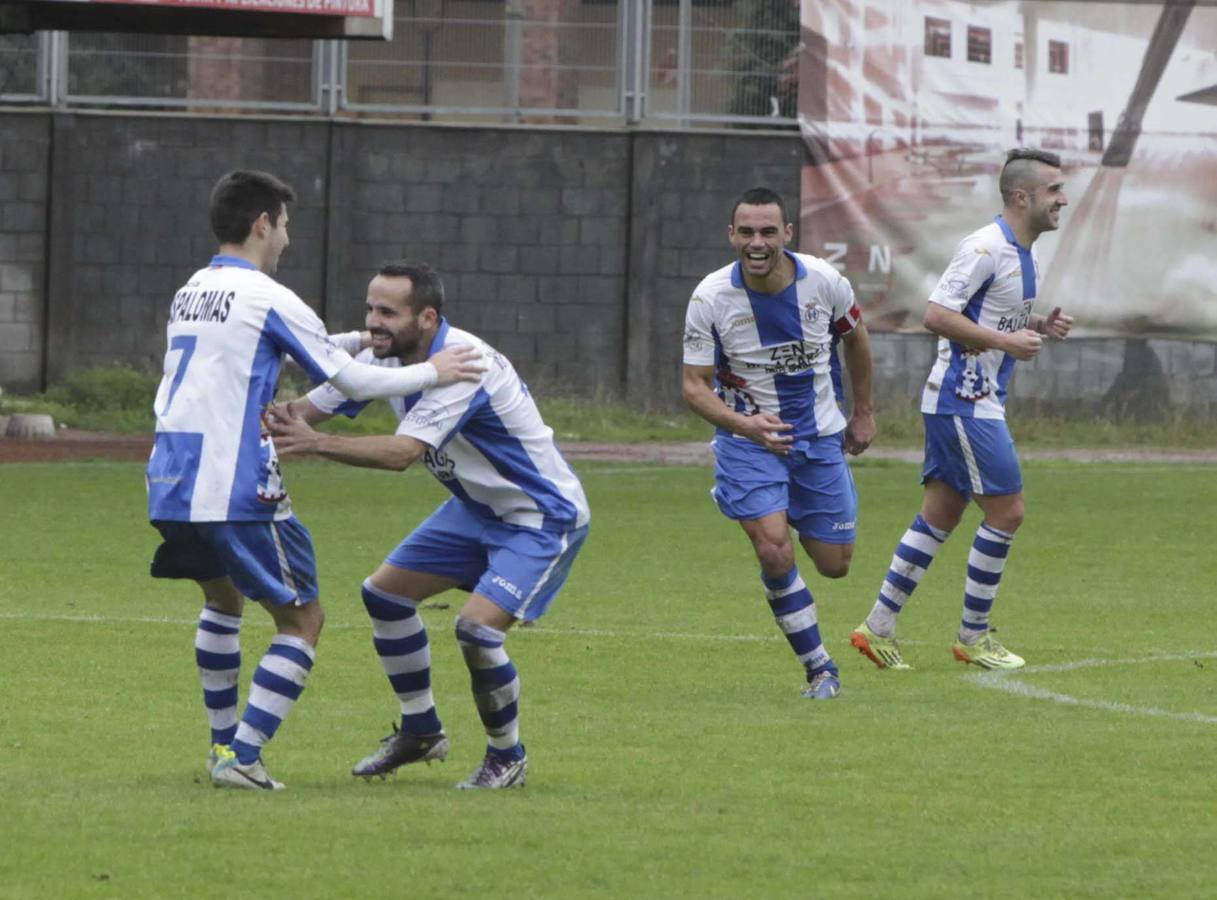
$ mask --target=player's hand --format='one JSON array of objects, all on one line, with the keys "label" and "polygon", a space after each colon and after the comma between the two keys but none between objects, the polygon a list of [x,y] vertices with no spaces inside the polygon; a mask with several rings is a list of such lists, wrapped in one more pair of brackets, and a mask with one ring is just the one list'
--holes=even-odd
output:
[{"label": "player's hand", "polygon": [[1069,333],[1074,323],[1074,317],[1062,313],[1061,307],[1055,307],[1044,320],[1044,331],[1046,335],[1057,340],[1064,340]]},{"label": "player's hand", "polygon": [[792,436],[787,434],[794,426],[783,421],[777,415],[758,413],[751,416],[744,417],[743,422],[737,433],[759,444],[766,449],[780,455],[788,454],[793,440]]},{"label": "player's hand", "polygon": [[851,416],[846,428],[844,436],[844,451],[852,455],[858,455],[865,451],[872,442],[876,433],[876,426],[873,413],[868,411],[863,412],[855,411]]},{"label": "player's hand", "polygon": [[427,360],[436,368],[438,375],[437,386],[445,386],[461,381],[479,381],[487,369],[481,364],[482,356],[481,351],[470,345],[461,345],[441,351]]},{"label": "player's hand", "polygon": [[1030,360],[1038,353],[1042,346],[1042,337],[1033,330],[1025,328],[1009,334],[1002,349],[1017,360],[1024,361]]},{"label": "player's hand", "polygon": [[288,404],[273,404],[265,410],[264,421],[273,439],[276,451],[280,454],[304,453],[314,451],[319,435],[302,416],[294,415]]}]

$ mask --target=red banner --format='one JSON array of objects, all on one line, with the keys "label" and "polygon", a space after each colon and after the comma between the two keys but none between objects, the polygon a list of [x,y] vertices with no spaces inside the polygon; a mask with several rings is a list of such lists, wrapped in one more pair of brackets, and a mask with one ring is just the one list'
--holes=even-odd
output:
[{"label": "red banner", "polygon": [[183,7],[245,12],[303,14],[358,17],[372,17],[377,14],[375,0],[72,0],[72,2],[83,2],[165,7]]}]

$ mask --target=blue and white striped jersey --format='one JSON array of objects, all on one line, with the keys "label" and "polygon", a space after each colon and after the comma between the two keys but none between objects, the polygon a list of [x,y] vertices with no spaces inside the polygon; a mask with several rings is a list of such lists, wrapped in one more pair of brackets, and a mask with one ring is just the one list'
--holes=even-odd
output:
[{"label": "blue and white striped jersey", "polygon": [[351,362],[351,356],[331,341],[321,320],[296,294],[239,257],[216,256],[175,294],[169,312],[164,373],[153,405],[156,416],[155,444],[146,471],[150,520],[208,522],[283,519],[292,514],[272,440],[262,427],[262,411],[272,401],[284,353],[295,359],[315,382],[330,378]]},{"label": "blue and white striped jersey", "polygon": [[[429,349],[428,357],[450,346],[470,345],[480,350],[487,370],[478,382],[463,381],[388,401],[400,421],[396,433],[416,438],[428,445],[424,462],[438,480],[480,518],[549,531],[565,531],[585,525],[590,521],[589,507],[580,480],[561,455],[528,390],[508,360],[475,335],[452,327],[443,319]],[[328,383],[311,390],[306,399],[324,413],[354,416],[368,404],[350,400]],[[398,358],[376,359],[369,348],[357,356],[358,361],[380,366],[399,367]]]},{"label": "blue and white striped jersey", "polygon": [[[1009,226],[999,214],[994,221],[961,240],[948,267],[928,300],[960,313],[983,327],[1011,333],[1027,327],[1040,280],[1036,250],[1020,246]],[[1007,389],[1016,359],[998,350],[975,351],[945,338],[939,338],[937,359],[930,373],[922,395],[921,412],[1004,420]]]},{"label": "blue and white striped jersey", "polygon": [[[787,251],[796,269],[795,281],[778,295],[761,294],[747,288],[738,262],[711,273],[697,286],[687,307],[683,360],[686,365],[715,366],[718,394],[732,410],[747,415],[769,412],[794,425],[792,450],[806,449],[809,439],[840,433],[848,424],[841,410],[839,361],[835,349],[836,338],[854,328],[861,319],[849,281],[829,264],[817,258]],[[720,438],[730,434],[719,428]]]}]

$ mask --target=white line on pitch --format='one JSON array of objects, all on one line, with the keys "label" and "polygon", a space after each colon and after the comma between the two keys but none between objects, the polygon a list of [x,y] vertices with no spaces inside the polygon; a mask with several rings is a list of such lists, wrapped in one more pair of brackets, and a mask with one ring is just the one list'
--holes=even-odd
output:
[{"label": "white line on pitch", "polygon": [[[1085,699],[1043,689],[1027,683],[1007,672],[989,671],[965,676],[966,679],[982,687],[999,690],[1019,696],[1106,711],[1217,725],[1217,717],[1197,712],[1181,713],[1154,707],[1142,707],[1111,701]],[[1035,674],[1064,672],[1093,667],[1188,661],[1217,658],[1217,652],[1195,652],[1191,653],[1153,655],[1144,657],[1120,659],[1089,659],[1066,663],[1029,666],[1017,671],[1019,676]]]}]

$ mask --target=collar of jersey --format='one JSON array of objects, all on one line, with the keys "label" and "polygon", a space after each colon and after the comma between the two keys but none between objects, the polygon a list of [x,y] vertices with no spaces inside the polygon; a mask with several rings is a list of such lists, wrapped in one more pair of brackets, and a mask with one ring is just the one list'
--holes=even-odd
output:
[{"label": "collar of jersey", "polygon": [[439,322],[439,327],[429,347],[428,354],[428,359],[437,353],[442,349],[449,331],[450,327],[445,317],[441,316]]},{"label": "collar of jersey", "polygon": [[210,262],[210,267],[235,267],[248,269],[257,271],[258,267],[249,261],[236,256],[224,255],[215,255]]},{"label": "collar of jersey", "polygon": [[993,219],[1002,231],[1008,242],[1021,250],[1027,250],[1018,241],[1011,228],[1000,213]]},{"label": "collar of jersey", "polygon": [[[807,273],[806,269],[797,256],[788,250],[783,250],[786,256],[791,259],[794,264],[796,273],[796,281],[800,280],[806,277]],[[742,274],[742,266],[738,261],[732,266],[731,276],[731,280],[733,287],[741,289],[745,287]]]}]

